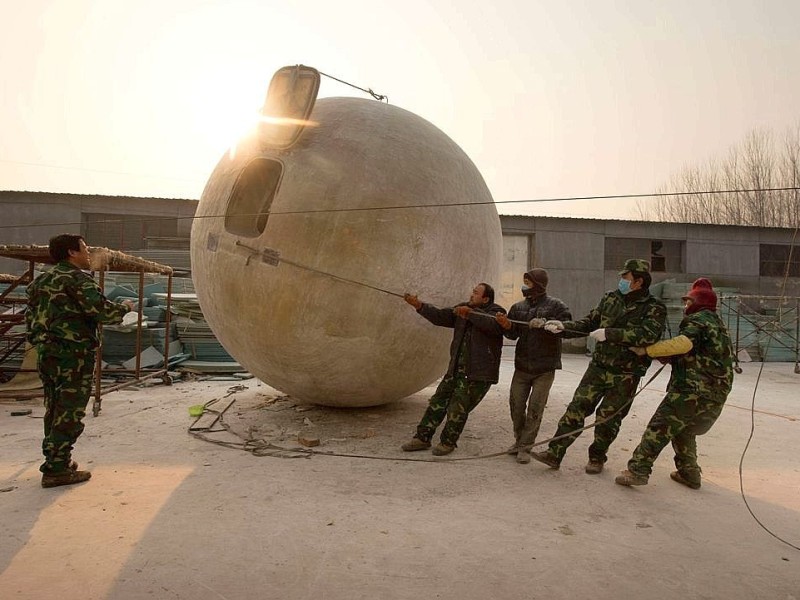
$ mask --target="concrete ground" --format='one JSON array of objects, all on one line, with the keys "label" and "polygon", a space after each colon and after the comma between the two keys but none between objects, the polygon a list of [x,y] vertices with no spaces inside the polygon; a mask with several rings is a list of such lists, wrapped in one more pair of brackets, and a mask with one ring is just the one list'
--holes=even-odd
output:
[{"label": "concrete ground", "polygon": [[[765,527],[794,546],[800,546],[800,377],[790,364],[766,363],[754,397],[760,363],[746,364],[716,428],[699,440],[704,482],[696,492],[671,481],[672,453],[666,448],[647,487],[626,488],[613,484],[663,394],[669,368],[639,394],[601,475],[584,474],[590,435],[587,431],[570,449],[559,472],[534,462],[524,466],[499,453],[512,442],[506,395],[513,369],[512,348],[507,348],[500,382],[473,413],[455,454],[436,460],[427,452],[405,455],[398,446],[411,436],[432,388],[390,406],[353,410],[300,406],[258,381],[190,381],[117,392],[104,396],[101,416],[88,418],[74,458],[94,473],[91,481],[74,486],[42,490],[38,471],[42,408],[34,401],[0,403],[0,521],[0,597],[11,599],[331,599],[672,599],[800,599],[800,552],[766,532],[750,514],[740,492],[739,463],[753,431],[741,469],[746,502]],[[567,355],[552,392],[539,439],[550,436],[588,362],[585,356]],[[222,422],[233,431],[207,434],[223,446],[190,436],[188,406],[215,400],[208,408],[225,410]],[[298,437],[321,440],[314,456],[292,451]],[[21,407],[34,408],[30,417],[9,416]],[[255,453],[235,447],[248,437]],[[195,426],[210,425],[215,415],[207,414]]]}]

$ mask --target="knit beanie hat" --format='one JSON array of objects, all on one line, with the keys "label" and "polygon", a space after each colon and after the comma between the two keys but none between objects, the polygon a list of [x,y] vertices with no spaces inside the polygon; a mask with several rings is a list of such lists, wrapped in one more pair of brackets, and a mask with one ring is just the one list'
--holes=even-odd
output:
[{"label": "knit beanie hat", "polygon": [[549,279],[547,271],[541,268],[534,268],[523,275],[534,284],[533,287],[539,292],[544,292],[547,287]]},{"label": "knit beanie hat", "polygon": [[692,285],[691,289],[683,299],[691,299],[692,303],[685,311],[686,314],[692,314],[701,310],[706,309],[716,311],[717,307],[717,297],[715,292],[709,279],[705,278],[698,278]]}]

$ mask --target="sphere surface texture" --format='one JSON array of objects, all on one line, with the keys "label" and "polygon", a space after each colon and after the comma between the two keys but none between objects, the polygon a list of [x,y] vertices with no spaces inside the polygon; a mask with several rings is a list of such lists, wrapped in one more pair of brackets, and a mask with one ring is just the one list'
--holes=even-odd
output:
[{"label": "sphere surface texture", "polygon": [[495,286],[500,265],[502,242],[499,219],[489,191],[475,165],[453,141],[433,125],[410,112],[376,101],[352,98],[318,99],[311,115],[311,123],[292,147],[281,151],[267,147],[255,135],[221,159],[205,186],[191,232],[192,274],[203,313],[218,339],[232,356],[262,381],[304,403],[348,407],[380,405],[409,396],[441,377],[446,370],[452,330],[431,325],[394,293],[413,292],[422,300],[444,308],[467,300],[474,285],[485,281]]}]

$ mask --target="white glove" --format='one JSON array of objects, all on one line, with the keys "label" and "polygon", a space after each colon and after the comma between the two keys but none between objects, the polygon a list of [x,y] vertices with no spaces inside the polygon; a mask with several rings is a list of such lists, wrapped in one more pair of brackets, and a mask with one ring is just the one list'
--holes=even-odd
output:
[{"label": "white glove", "polygon": [[598,342],[606,342],[606,328],[601,328],[593,331],[589,334],[589,338],[590,337]]},{"label": "white glove", "polygon": [[554,334],[564,331],[564,327],[562,322],[558,320],[547,320],[544,325],[544,329],[549,332]]},{"label": "white glove", "polygon": [[532,329],[538,329],[543,328],[546,322],[546,320],[542,318],[534,318],[529,321],[529,328]]},{"label": "white glove", "polygon": [[130,311],[123,316],[121,324],[126,327],[138,324],[138,312]]}]

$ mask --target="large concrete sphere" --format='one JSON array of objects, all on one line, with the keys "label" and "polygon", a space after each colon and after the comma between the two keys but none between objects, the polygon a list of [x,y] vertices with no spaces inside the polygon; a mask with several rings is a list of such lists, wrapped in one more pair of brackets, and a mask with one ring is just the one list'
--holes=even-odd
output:
[{"label": "large concrete sphere", "polygon": [[[193,279],[204,315],[220,342],[236,360],[261,380],[300,401],[329,406],[373,406],[401,399],[429,385],[445,372],[452,330],[431,325],[400,298],[366,286],[402,294],[405,290],[442,307],[466,301],[474,284],[485,281],[495,286],[500,265],[502,241],[499,220],[489,191],[474,164],[449,137],[425,120],[405,110],[375,101],[351,98],[330,98],[317,101],[310,119],[314,123],[289,150],[274,150],[255,137],[222,158],[206,184],[192,228],[191,249]],[[281,253],[277,267],[264,258],[264,250]],[[320,274],[314,270],[366,285],[359,285]],[[268,217],[254,213],[270,210]]]}]

